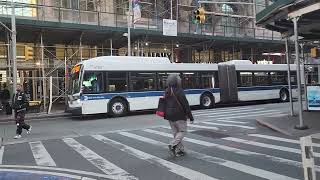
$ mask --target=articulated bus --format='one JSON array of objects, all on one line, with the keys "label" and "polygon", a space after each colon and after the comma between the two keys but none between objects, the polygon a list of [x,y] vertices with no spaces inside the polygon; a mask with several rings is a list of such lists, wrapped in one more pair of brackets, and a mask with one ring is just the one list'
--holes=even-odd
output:
[{"label": "articulated bus", "polygon": [[[159,98],[163,96],[166,83],[165,82],[169,74],[178,74],[182,79],[182,84],[189,102],[191,106],[198,105],[204,108],[211,108],[220,103],[233,103],[237,102],[276,99],[284,102],[289,100],[289,96],[287,72],[287,65],[281,64],[270,64],[266,65],[258,64],[253,64],[249,61],[242,60],[219,64],[172,63],[166,58],[150,57],[104,56],[83,61],[74,66],[71,73],[70,89],[68,97],[68,108],[70,112],[83,115],[103,113],[107,113],[115,117],[123,116],[132,111],[153,109],[157,108]],[[293,87],[293,96],[297,93],[296,86],[297,82],[296,75],[296,66],[291,64],[291,80]]]}]

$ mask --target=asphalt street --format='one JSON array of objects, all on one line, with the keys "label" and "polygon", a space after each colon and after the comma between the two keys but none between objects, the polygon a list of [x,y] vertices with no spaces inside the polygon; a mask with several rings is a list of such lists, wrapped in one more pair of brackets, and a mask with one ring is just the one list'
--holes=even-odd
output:
[{"label": "asphalt street", "polygon": [[[184,140],[187,153],[184,157],[172,157],[168,154],[167,145],[172,137],[168,123],[152,114],[140,113],[120,118],[107,118],[103,116],[94,116],[83,120],[68,118],[62,118],[44,121],[32,121],[33,130],[30,135],[23,134],[23,139],[14,140],[15,128],[14,124],[4,123],[0,125],[5,146],[0,150],[0,179],[10,177],[29,179],[40,179],[45,177],[55,179],[124,179],[165,180],[187,179],[198,180],[222,179],[231,180],[253,180],[258,179],[287,180],[303,179],[299,141],[279,134],[257,124],[255,119],[262,116],[275,117],[288,115],[288,103],[274,103],[257,105],[228,107],[193,111],[195,118],[195,124],[189,124],[187,136]],[[315,151],[319,150],[320,145],[316,144]],[[317,152],[316,159],[320,156]]]}]

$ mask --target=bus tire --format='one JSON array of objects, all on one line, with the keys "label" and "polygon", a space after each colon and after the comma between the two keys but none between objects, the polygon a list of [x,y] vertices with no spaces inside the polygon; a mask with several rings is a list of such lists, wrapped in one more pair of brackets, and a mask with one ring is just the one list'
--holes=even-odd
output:
[{"label": "bus tire", "polygon": [[126,101],[121,98],[116,98],[112,100],[109,105],[109,114],[113,117],[120,117],[125,116],[128,112],[128,105]]},{"label": "bus tire", "polygon": [[202,108],[207,109],[212,108],[214,105],[215,101],[213,95],[209,93],[205,93],[201,96],[200,100],[200,104]]},{"label": "bus tire", "polygon": [[288,102],[289,100],[289,93],[287,89],[282,89],[280,92],[280,100],[279,98],[280,102]]}]

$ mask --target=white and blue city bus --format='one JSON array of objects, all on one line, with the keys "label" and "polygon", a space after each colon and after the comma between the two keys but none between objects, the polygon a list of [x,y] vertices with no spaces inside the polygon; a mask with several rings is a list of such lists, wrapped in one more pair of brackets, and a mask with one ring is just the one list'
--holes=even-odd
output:
[{"label": "white and blue city bus", "polygon": [[[159,98],[163,96],[165,85],[165,81],[169,74],[179,74],[182,79],[182,84],[189,102],[191,106],[199,105],[205,108],[211,108],[218,103],[232,103],[242,101],[250,101],[274,99],[278,99],[281,101],[289,101],[289,95],[287,77],[287,65],[279,64],[267,65],[253,64],[249,61],[237,61],[238,63],[210,64],[176,63],[172,63],[166,58],[152,57],[104,56],[83,61],[74,66],[71,73],[70,92],[68,96],[68,108],[71,112],[83,115],[103,113],[107,113],[115,117],[125,115],[131,111],[153,109],[157,108]],[[291,80],[292,84],[296,85],[295,66],[291,65]]]}]

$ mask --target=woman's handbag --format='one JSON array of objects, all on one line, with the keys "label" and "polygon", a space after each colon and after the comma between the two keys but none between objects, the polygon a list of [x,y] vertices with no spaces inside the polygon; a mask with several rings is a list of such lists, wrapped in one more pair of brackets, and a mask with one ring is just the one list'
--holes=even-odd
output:
[{"label": "woman's handbag", "polygon": [[165,100],[162,96],[160,99],[159,97],[158,109],[157,107],[156,115],[161,116],[159,117],[164,117],[165,115]]}]

